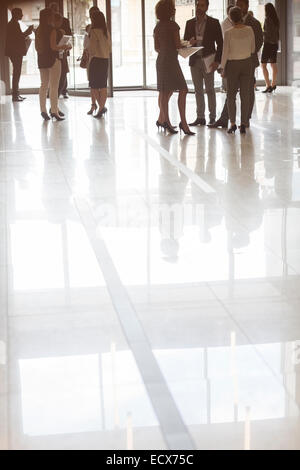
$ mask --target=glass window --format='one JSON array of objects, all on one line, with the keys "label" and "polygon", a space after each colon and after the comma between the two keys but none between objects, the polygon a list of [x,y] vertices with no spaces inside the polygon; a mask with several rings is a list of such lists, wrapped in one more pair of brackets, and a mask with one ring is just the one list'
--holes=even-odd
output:
[{"label": "glass window", "polygon": [[141,0],[111,0],[112,30],[113,68],[113,73],[114,87],[133,86],[143,86],[143,63],[142,40],[142,23]]},{"label": "glass window", "polygon": [[299,88],[300,80],[300,0],[293,0],[287,12],[288,16],[288,20],[287,35],[288,36],[287,51],[288,68],[287,72],[288,76],[288,83],[291,85],[297,85]]},{"label": "glass window", "polygon": [[[30,37],[31,43],[27,53],[23,60],[22,71],[20,82],[20,88],[24,88],[28,89],[33,88],[38,88],[40,85],[40,76],[37,63],[37,55],[35,49],[35,37],[34,33]],[[45,8],[45,2],[42,0],[32,0],[30,3],[25,1],[10,2],[8,6],[8,20],[11,21],[11,10],[14,8],[21,8],[23,12],[23,17],[20,22],[21,30],[25,31],[32,23],[36,29],[39,23],[39,13],[41,9]],[[12,72],[12,67],[10,67],[10,72]]]},{"label": "glass window", "polygon": [[[250,0],[249,3],[249,10],[253,12],[255,18],[259,20],[261,24],[261,25],[263,29],[265,17],[265,4],[268,3],[273,3],[275,7],[275,0]],[[259,80],[264,80],[264,79],[261,67],[256,68],[256,79]],[[261,49],[260,54],[261,56],[262,50],[262,49]]]},{"label": "glass window", "polygon": [[70,73],[68,76],[68,84],[69,88],[78,89],[84,89],[88,88],[87,70],[80,68],[80,63],[78,59],[81,57],[83,50],[83,44],[86,26],[90,23],[89,14],[89,10],[93,5],[93,0],[88,0],[84,1],[78,0],[64,0],[64,14],[70,21],[71,27],[73,34],[73,48],[70,55],[69,61],[70,69]]},{"label": "glass window", "polygon": [[153,30],[154,30],[156,24],[155,7],[157,0],[146,0],[145,5],[145,18],[146,40],[146,66],[147,76],[146,78],[147,86],[155,88],[157,80],[156,75],[156,62],[157,54],[154,48]]}]

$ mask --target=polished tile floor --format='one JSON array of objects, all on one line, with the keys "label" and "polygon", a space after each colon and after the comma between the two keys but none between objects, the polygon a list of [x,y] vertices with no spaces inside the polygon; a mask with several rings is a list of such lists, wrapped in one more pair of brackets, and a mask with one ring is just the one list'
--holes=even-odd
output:
[{"label": "polished tile floor", "polygon": [[[224,131],[198,128],[196,137],[170,136],[156,132],[157,96],[154,92],[122,93],[109,100],[107,118],[98,121],[86,115],[89,105],[88,98],[74,97],[60,103],[68,118],[63,123],[41,122],[37,96],[29,95],[24,103],[12,105],[9,98],[3,100],[0,111],[0,449],[300,449],[300,90],[282,87],[274,97],[257,93],[256,107],[251,129],[246,136],[228,136]],[[194,95],[188,95],[188,117],[195,118]],[[172,121],[178,123],[175,96],[171,103]],[[222,108],[224,95],[218,94],[218,110]]]}]

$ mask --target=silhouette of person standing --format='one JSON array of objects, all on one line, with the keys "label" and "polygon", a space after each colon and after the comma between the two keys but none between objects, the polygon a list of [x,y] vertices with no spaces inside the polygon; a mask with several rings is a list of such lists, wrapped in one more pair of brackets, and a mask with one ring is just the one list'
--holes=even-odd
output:
[{"label": "silhouette of person standing", "polygon": [[29,26],[25,32],[22,32],[19,22],[23,17],[23,11],[19,8],[14,8],[11,13],[12,13],[12,20],[8,23],[7,28],[5,55],[10,58],[13,66],[12,95],[12,100],[15,102],[21,102],[25,99],[19,95],[19,83],[21,75],[22,66],[23,58],[27,53],[26,39],[33,31],[33,25]]}]

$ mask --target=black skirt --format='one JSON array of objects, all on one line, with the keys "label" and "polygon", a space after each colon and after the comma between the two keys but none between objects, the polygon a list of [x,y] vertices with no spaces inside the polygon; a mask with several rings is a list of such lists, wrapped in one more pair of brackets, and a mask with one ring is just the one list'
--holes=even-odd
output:
[{"label": "black skirt", "polygon": [[98,89],[107,88],[108,70],[108,59],[93,57],[89,65],[89,87],[94,89]]},{"label": "black skirt", "polygon": [[277,56],[278,48],[278,44],[264,43],[263,51],[262,52],[261,63],[277,63]]}]

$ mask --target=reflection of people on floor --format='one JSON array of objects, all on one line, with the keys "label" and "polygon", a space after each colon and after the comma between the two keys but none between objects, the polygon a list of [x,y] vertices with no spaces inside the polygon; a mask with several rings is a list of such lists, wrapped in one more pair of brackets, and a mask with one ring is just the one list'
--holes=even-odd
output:
[{"label": "reflection of people on floor", "polygon": [[[184,226],[184,202],[186,187],[188,183],[188,178],[183,174],[173,165],[164,158],[159,155],[161,166],[161,174],[159,178],[159,228],[161,236],[161,250],[165,260],[172,263],[177,261],[179,252],[179,239],[183,236]],[[184,163],[186,156],[186,139],[183,139],[180,158]],[[165,137],[160,137],[163,141],[161,146],[166,148],[166,144]],[[168,139],[167,150],[169,151],[171,142]]]},{"label": "reflection of people on floor", "polygon": [[97,121],[93,123],[96,129],[92,132],[92,138],[89,156],[85,161],[85,166],[86,176],[88,180],[88,190],[90,199],[97,199],[95,210],[95,216],[99,224],[108,224],[111,226],[117,223],[116,167],[112,155],[115,153],[110,151],[110,145],[113,145],[107,133],[105,123],[101,121]]},{"label": "reflection of people on floor", "polygon": [[192,182],[191,186],[191,190],[194,208],[200,229],[200,240],[205,243],[209,243],[211,239],[211,229],[220,225],[224,215],[224,210],[219,201],[218,190],[222,184],[216,177],[217,147],[217,138],[216,134],[210,134],[197,141],[197,157],[195,169],[195,173],[216,190],[216,193],[208,194],[202,190],[199,186]]},{"label": "reflection of people on floor", "polygon": [[17,163],[13,168],[13,178],[11,178],[8,166],[7,168],[7,190],[9,194],[8,198],[10,206],[11,219],[14,219],[14,213],[16,209],[16,205],[15,201],[17,192],[17,188],[22,191],[28,191],[30,188],[30,170],[35,162],[32,146],[28,145],[24,128],[24,122],[19,106],[11,108],[12,117],[9,119],[10,125],[6,127],[5,138],[8,143],[9,141],[9,148],[12,152],[7,152],[7,162],[11,165],[10,157],[14,159],[20,159],[20,164]]},{"label": "reflection of people on floor", "polygon": [[[285,155],[286,151],[283,147],[281,152],[282,158],[278,160],[278,156],[274,157],[272,153],[265,152],[264,155],[265,177],[270,180],[270,179],[274,178],[274,189],[276,195],[283,205],[285,205],[291,201],[293,196],[293,155],[288,158]],[[279,141],[278,146],[282,145]]]},{"label": "reflection of people on floor", "polygon": [[246,145],[243,143],[240,148],[241,152],[239,156],[237,147],[233,145],[228,167],[228,181],[223,190],[222,199],[226,212],[226,224],[231,242],[232,249],[244,247],[250,244],[250,233],[257,229],[261,226],[263,218],[263,204],[259,195],[259,185],[255,179],[255,161],[253,141],[250,135]]},{"label": "reflection of people on floor", "polygon": [[42,194],[42,198],[43,204],[47,213],[47,219],[52,223],[63,223],[69,216],[72,211],[71,192],[65,189],[65,180],[61,181],[61,163],[63,166],[63,172],[71,186],[73,183],[76,165],[75,159],[73,157],[73,142],[69,132],[69,126],[64,127],[63,132],[60,127],[52,126],[48,126],[46,120],[41,129],[41,144],[43,151],[43,169],[44,173],[43,177]]}]

